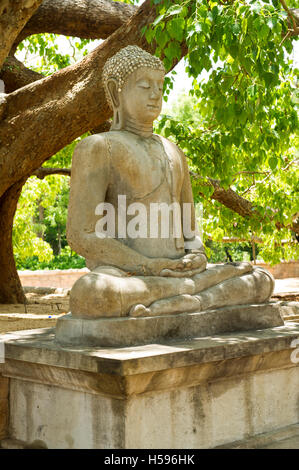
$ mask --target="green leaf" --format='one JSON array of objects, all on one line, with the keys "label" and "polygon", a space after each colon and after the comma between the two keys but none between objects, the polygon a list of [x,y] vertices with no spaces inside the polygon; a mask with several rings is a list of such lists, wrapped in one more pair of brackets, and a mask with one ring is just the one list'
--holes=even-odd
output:
[{"label": "green leaf", "polygon": [[148,27],[145,33],[145,37],[148,43],[151,43],[152,39],[154,38],[155,32],[150,26],[149,29]]},{"label": "green leaf", "polygon": [[167,31],[163,30],[159,28],[158,28],[156,32],[156,40],[160,48],[163,49],[164,47],[167,43],[169,39],[169,35],[168,35]]},{"label": "green leaf", "polygon": [[241,29],[240,25],[238,23],[234,23],[231,27],[231,31],[232,31],[234,35],[238,35],[240,33]]},{"label": "green leaf", "polygon": [[272,171],[275,170],[278,164],[278,159],[275,157],[270,157],[269,160],[269,165]]},{"label": "green leaf", "polygon": [[159,15],[155,20],[152,25],[154,27],[158,25],[164,18],[166,16],[162,15]]},{"label": "green leaf", "polygon": [[185,23],[184,19],[180,18],[176,18],[168,22],[166,27],[169,34],[171,38],[175,39],[179,42],[183,41]]},{"label": "green leaf", "polygon": [[167,11],[165,15],[165,16],[170,17],[168,16],[179,15],[183,12],[183,6],[181,5],[172,5]]},{"label": "green leaf", "polygon": [[256,85],[252,85],[248,87],[247,91],[249,96],[252,98],[256,95],[257,89]]},{"label": "green leaf", "polygon": [[263,76],[266,86],[269,87],[275,79],[275,75],[272,73],[268,72],[263,75]]},{"label": "green leaf", "polygon": [[180,59],[181,57],[181,48],[178,42],[174,41],[173,41],[169,43],[168,47],[164,50],[166,57],[172,62],[175,58]]},{"label": "green leaf", "polygon": [[266,39],[268,37],[270,30],[269,26],[265,23],[264,23],[258,33],[258,36],[263,39]]}]

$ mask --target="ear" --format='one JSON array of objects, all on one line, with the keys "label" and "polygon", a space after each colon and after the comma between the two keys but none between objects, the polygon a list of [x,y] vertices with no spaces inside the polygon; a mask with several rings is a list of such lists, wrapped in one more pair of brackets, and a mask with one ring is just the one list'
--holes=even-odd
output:
[{"label": "ear", "polygon": [[118,86],[117,80],[113,78],[110,78],[107,83],[107,86],[112,103],[114,108],[118,108],[120,103],[119,97]]}]

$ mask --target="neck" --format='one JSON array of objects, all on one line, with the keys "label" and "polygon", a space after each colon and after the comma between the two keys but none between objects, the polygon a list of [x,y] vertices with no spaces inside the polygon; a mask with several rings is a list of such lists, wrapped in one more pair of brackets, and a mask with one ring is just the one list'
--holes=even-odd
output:
[{"label": "neck", "polygon": [[122,130],[125,130],[136,134],[141,136],[142,137],[151,137],[153,133],[153,127],[152,123],[150,123],[142,124],[129,117],[126,117],[123,122]]}]

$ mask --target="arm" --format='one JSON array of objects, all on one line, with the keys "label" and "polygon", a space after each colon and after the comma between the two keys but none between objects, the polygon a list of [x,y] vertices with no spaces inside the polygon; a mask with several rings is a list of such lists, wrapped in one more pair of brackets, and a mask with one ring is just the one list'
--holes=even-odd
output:
[{"label": "arm", "polygon": [[105,201],[106,194],[109,183],[110,163],[106,147],[106,141],[103,134],[98,134],[85,139],[78,144],[74,152],[72,167],[70,196],[67,225],[67,240],[71,247],[82,256],[100,265],[102,264],[116,266],[126,270],[136,270],[136,264],[140,270],[147,264],[147,258],[141,255],[115,239],[111,238],[99,238],[96,234],[96,225],[98,218],[95,213],[96,206]]},{"label": "arm", "polygon": [[205,251],[201,240],[197,226],[196,218],[193,195],[192,190],[190,179],[189,170],[186,158],[184,154],[180,151],[182,159],[184,178],[181,193],[182,223],[184,235],[186,252],[196,252],[205,255]]}]

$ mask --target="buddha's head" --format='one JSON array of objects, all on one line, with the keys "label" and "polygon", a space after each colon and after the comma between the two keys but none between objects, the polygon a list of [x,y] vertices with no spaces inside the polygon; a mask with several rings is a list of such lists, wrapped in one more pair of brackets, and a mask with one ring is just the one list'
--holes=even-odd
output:
[{"label": "buddha's head", "polygon": [[107,61],[104,67],[103,74],[103,81],[108,102],[114,111],[114,118],[111,130],[118,130],[124,128],[125,121],[135,122],[145,126],[152,125],[153,121],[158,117],[161,111],[163,86],[165,71],[164,66],[160,59],[150,54],[136,46],[128,46],[121,50]]}]

